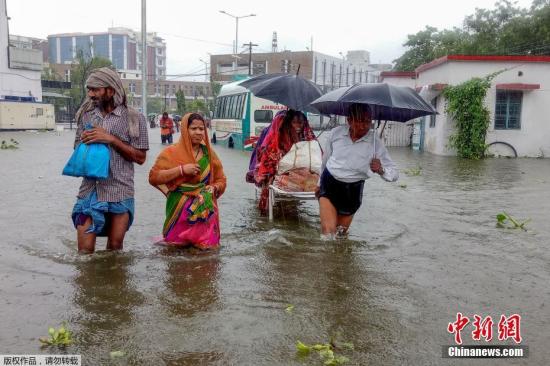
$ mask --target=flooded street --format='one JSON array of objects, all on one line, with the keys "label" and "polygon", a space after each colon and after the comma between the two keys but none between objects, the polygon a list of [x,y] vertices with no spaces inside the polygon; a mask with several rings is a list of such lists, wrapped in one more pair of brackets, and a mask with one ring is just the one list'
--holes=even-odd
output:
[{"label": "flooded street", "polygon": [[[150,131],[151,145],[146,164],[136,167],[136,217],[121,254],[99,251],[90,257],[76,254],[76,234],[69,217],[81,179],[60,176],[70,152],[75,131],[0,133],[0,139],[17,139],[20,149],[0,151],[0,353],[22,354],[59,353],[57,349],[41,349],[38,338],[47,335],[48,326],[58,326],[65,320],[74,334],[74,344],[66,348],[68,354],[82,354],[83,365],[323,365],[316,353],[303,360],[296,355],[296,340],[309,344],[326,343],[333,336],[354,344],[354,350],[338,352],[349,358],[349,365],[439,365],[469,364],[546,365],[550,357],[550,249],[550,159],[493,159],[469,161],[414,152],[404,147],[389,150],[402,173],[399,182],[391,184],[375,178],[366,182],[363,204],[353,222],[349,240],[329,242],[319,240],[318,204],[312,201],[299,205],[299,213],[278,209],[273,224],[257,213],[253,187],[244,181],[249,153],[217,147],[228,179],[227,191],[220,200],[222,247],[220,253],[196,256],[152,245],[158,239],[164,219],[164,197],[147,183],[147,174],[161,148],[158,129]],[[501,314],[521,314],[522,343],[530,348],[528,359],[458,361],[442,358],[442,345],[453,345],[453,335],[447,332],[447,324],[456,320],[457,311],[469,317],[491,315],[495,323],[493,344],[499,344],[497,324]],[[495,215],[503,210],[519,219],[531,218],[526,231],[495,228]],[[461,334],[465,344],[483,344],[472,340],[470,323]],[[402,169],[422,167],[420,176],[406,176]],[[111,351],[124,351],[123,358],[110,359]],[[96,249],[104,249],[106,239],[100,238]]]}]

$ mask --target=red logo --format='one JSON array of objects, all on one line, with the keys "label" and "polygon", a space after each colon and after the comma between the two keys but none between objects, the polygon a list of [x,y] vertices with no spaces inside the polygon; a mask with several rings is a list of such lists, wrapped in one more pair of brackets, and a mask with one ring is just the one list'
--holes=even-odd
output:
[{"label": "red logo", "polygon": [[[503,341],[511,338],[517,343],[521,343],[522,339],[520,326],[521,320],[521,316],[517,314],[513,314],[508,317],[502,314],[498,323],[498,340]],[[479,341],[483,338],[486,342],[490,342],[493,338],[493,327],[494,323],[492,317],[490,316],[483,317],[474,313],[472,325],[474,329],[471,333],[473,341]],[[449,323],[447,329],[449,333],[454,334],[455,342],[457,344],[462,344],[462,340],[461,331],[470,323],[470,319],[459,312],[456,314],[456,321]]]}]

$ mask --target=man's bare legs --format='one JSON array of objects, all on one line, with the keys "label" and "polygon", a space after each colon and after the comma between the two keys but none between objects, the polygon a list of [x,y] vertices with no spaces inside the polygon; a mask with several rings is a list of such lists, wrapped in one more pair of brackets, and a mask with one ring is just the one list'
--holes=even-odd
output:
[{"label": "man's bare legs", "polygon": [[319,201],[320,209],[321,229],[322,235],[327,236],[333,236],[337,234],[337,233],[342,236],[345,236],[353,219],[353,215],[338,215],[336,209],[329,199],[325,197],[320,197]]},{"label": "man's bare legs", "polygon": [[83,225],[77,225],[77,234],[78,252],[85,254],[89,254],[93,253],[95,249],[96,237],[96,233],[86,233],[86,232],[93,222],[89,216],[85,221]]},{"label": "man's bare legs", "polygon": [[110,221],[106,250],[123,250],[123,243],[126,231],[128,230],[129,217],[129,213],[125,213],[123,214],[109,214],[108,218]]},{"label": "man's bare legs", "polygon": [[[108,226],[109,227],[108,238],[106,249],[109,250],[123,250],[123,241],[128,228],[129,218],[128,212],[123,214],[109,214],[105,219],[109,221]],[[96,237],[96,233],[85,233],[91,225],[93,221],[88,217],[83,225],[77,225],[77,232],[78,252],[85,254],[91,254],[95,252]]]}]

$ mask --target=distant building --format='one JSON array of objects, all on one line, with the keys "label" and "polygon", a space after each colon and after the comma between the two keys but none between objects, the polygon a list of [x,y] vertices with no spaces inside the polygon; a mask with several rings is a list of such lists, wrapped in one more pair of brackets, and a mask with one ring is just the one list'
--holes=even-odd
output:
[{"label": "distant building", "polygon": [[[141,74],[142,67],[141,62],[141,34],[129,28],[109,28],[107,32],[93,33],[69,33],[52,35],[48,35],[49,60],[50,64],[72,64],[79,50],[87,57],[94,57],[99,56],[110,60],[116,69],[130,75]],[[155,33],[147,33],[147,58],[148,80],[164,80],[166,76],[166,42]]]},{"label": "distant building", "polygon": [[367,83],[375,83],[380,82],[380,76],[383,72],[387,71],[392,70],[393,66],[394,65],[388,64],[369,64],[367,70]]},{"label": "distant building", "polygon": [[42,101],[42,95],[40,79],[42,68],[42,52],[38,50],[25,48],[19,48],[8,43],[9,38],[8,33],[8,20],[6,6],[6,0],[0,0],[0,99],[17,99],[29,101]]},{"label": "distant building", "polygon": [[10,46],[21,49],[29,49],[40,50],[42,53],[42,59],[44,63],[48,62],[48,41],[44,39],[9,34],[9,42]]},{"label": "distant building", "polygon": [[0,129],[54,128],[54,110],[52,105],[42,103],[41,73],[42,69],[42,51],[26,47],[17,47],[9,42],[8,21],[6,0],[0,0]]},{"label": "distant building", "polygon": [[385,83],[398,86],[406,86],[410,87],[414,89],[416,85],[416,72],[412,71],[411,72],[407,71],[382,71],[379,77],[379,81]]},{"label": "distant building", "polygon": [[[285,72],[290,73],[295,73],[299,70],[299,75],[311,80],[326,90],[330,90],[342,86],[351,85],[358,82],[366,82],[368,77],[370,57],[368,51],[348,51],[348,58],[331,56],[314,51],[281,51],[283,52],[253,53],[251,59],[250,71],[251,75],[256,75]],[[229,82],[247,76],[249,69],[248,54],[233,55],[228,53],[218,55],[211,55],[210,59],[211,69],[211,80],[221,82]]]}]

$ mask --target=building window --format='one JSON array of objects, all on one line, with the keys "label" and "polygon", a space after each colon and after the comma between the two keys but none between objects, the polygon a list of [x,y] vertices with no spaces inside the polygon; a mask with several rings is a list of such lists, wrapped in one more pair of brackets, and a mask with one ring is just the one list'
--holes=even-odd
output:
[{"label": "building window", "polygon": [[66,69],[65,72],[65,80],[66,82],[70,82],[71,80],[71,69]]},{"label": "building window", "polygon": [[130,83],[129,86],[129,92],[131,93],[135,93],[136,87],[135,83]]},{"label": "building window", "polygon": [[520,121],[521,117],[521,109],[523,93],[519,91],[497,90],[496,98],[495,117],[495,129],[520,129],[521,125]]},{"label": "building window", "polygon": [[155,84],[155,94],[160,94],[160,86],[159,84]]},{"label": "building window", "polygon": [[[436,119],[436,115],[430,115],[430,119],[429,126],[431,128],[435,127]],[[437,109],[437,107],[438,97],[436,97],[432,99],[431,104],[436,111]]]}]

